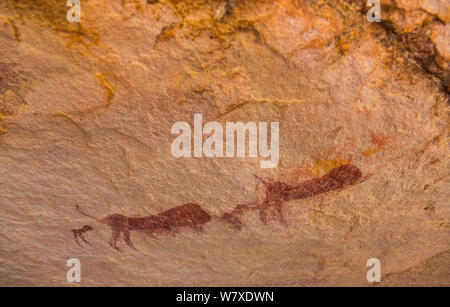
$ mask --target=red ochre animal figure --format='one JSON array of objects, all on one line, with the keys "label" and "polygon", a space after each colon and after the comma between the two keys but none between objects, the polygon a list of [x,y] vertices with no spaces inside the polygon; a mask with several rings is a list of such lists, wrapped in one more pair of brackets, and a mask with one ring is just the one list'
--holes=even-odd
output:
[{"label": "red ochre animal figure", "polygon": [[159,214],[142,217],[128,217],[121,214],[112,214],[100,219],[83,212],[77,204],[76,209],[82,214],[110,227],[112,231],[112,237],[109,243],[112,247],[118,250],[117,240],[122,232],[124,236],[124,240],[128,246],[134,248],[130,235],[130,230],[137,230],[144,231],[150,234],[157,232],[166,231],[174,233],[181,227],[190,227],[196,230],[202,230],[203,225],[211,220],[211,216],[197,204],[193,203],[188,203],[170,209]]},{"label": "red ochre animal figure", "polygon": [[263,201],[255,206],[245,205],[239,205],[234,208],[232,212],[223,214],[221,218],[234,226],[235,228],[240,229],[243,225],[239,217],[246,211],[251,210],[260,210],[260,220],[265,224],[267,223],[267,211],[270,209],[275,209],[280,221],[285,222],[282,210],[282,204],[287,201],[294,200],[303,199],[311,197],[331,191],[340,189],[355,184],[361,179],[362,175],[361,171],[355,165],[346,164],[338,167],[330,171],[321,177],[305,181],[297,185],[293,185],[278,181],[266,180],[255,175],[255,177],[263,183],[265,187],[265,197]]}]

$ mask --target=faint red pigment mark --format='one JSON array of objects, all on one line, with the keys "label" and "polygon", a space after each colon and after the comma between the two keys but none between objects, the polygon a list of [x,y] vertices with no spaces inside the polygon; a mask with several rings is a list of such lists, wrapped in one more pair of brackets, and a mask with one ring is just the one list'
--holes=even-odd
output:
[{"label": "faint red pigment mark", "polygon": [[170,209],[155,215],[133,218],[135,217],[129,217],[119,214],[112,214],[100,219],[83,212],[77,204],[76,209],[82,214],[110,227],[112,231],[112,237],[109,243],[112,247],[118,250],[117,240],[122,232],[124,236],[124,240],[128,246],[134,248],[130,235],[130,230],[140,230],[152,235],[156,232],[165,231],[171,233],[175,233],[182,227],[189,227],[198,231],[202,230],[203,225],[211,220],[211,216],[201,208],[198,204],[188,203]]},{"label": "faint red pigment mark", "polygon": [[433,165],[441,161],[440,160],[439,158],[435,158],[437,159],[433,159],[429,164],[429,165]]},{"label": "faint red pigment mark", "polygon": [[239,204],[230,212],[225,213],[219,218],[222,220],[230,224],[235,228],[240,231],[244,225],[240,218],[243,214],[244,213],[249,210],[254,210],[256,207],[244,204]]},{"label": "faint red pigment mark", "polygon": [[361,179],[362,175],[361,171],[356,166],[349,164],[338,166],[321,177],[305,181],[297,185],[293,185],[282,182],[263,179],[255,175],[256,178],[264,184],[266,191],[264,200],[260,203],[254,206],[248,205],[238,205],[231,212],[223,214],[221,219],[231,224],[237,229],[241,229],[243,224],[240,218],[245,211],[252,210],[260,210],[260,218],[263,223],[267,225],[267,211],[270,209],[275,209],[280,221],[285,223],[284,217],[282,211],[282,204],[287,201],[294,200],[303,199],[316,196],[327,192],[340,189],[355,184]]},{"label": "faint red pigment mark", "polygon": [[372,132],[370,135],[370,142],[374,145],[378,147],[380,149],[385,149],[386,147],[391,141],[394,137],[392,136],[388,136],[381,134],[377,134]]}]

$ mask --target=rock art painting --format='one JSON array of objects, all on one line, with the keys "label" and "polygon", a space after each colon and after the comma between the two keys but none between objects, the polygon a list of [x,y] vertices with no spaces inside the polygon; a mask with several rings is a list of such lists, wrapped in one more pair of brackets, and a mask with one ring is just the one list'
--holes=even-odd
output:
[{"label": "rock art painting", "polygon": [[[229,223],[238,230],[242,229],[243,223],[239,218],[245,211],[252,210],[259,210],[262,223],[267,224],[267,211],[274,208],[271,212],[278,214],[279,222],[285,222],[282,211],[282,204],[287,201],[308,198],[331,191],[341,189],[345,187],[356,183],[362,176],[361,171],[355,166],[348,164],[337,167],[321,177],[303,182],[297,185],[291,185],[280,182],[275,182],[255,176],[259,180],[265,185],[266,193],[264,200],[259,204],[253,206],[240,204],[235,207],[232,211],[223,214],[219,219]],[[212,216],[202,209],[200,205],[193,203],[188,203],[173,208],[155,215],[143,217],[129,217],[119,214],[112,214],[100,219],[86,213],[77,204],[76,208],[81,214],[110,227],[112,231],[112,237],[109,243],[113,248],[118,250],[117,241],[121,234],[128,246],[134,248],[130,234],[130,230],[139,230],[151,235],[155,233],[164,232],[174,234],[184,227],[190,227],[198,231],[203,231],[203,225],[212,220]],[[90,226],[86,225],[79,229],[72,229],[77,243],[79,237],[87,243],[82,233],[94,229]]]},{"label": "rock art painting", "polygon": [[[112,237],[109,243],[112,247],[118,250],[117,240],[122,233],[127,246],[134,248],[130,235],[130,230],[140,230],[152,235],[156,232],[165,232],[174,233],[184,227],[191,227],[196,230],[201,231],[203,225],[211,220],[211,216],[207,213],[197,204],[184,204],[155,215],[135,218],[126,216],[119,214],[115,214],[109,215],[104,218],[99,219],[88,214],[82,211],[77,204],[76,209],[84,215],[109,226],[112,232]],[[72,230],[75,232],[81,235],[81,230]],[[90,228],[87,230],[92,230],[90,226],[85,226],[81,229]]]},{"label": "rock art painting", "polygon": [[448,0],[407,1],[385,0],[0,0],[0,286],[92,287],[97,286],[207,287],[392,286],[450,286],[450,47],[450,5]]}]

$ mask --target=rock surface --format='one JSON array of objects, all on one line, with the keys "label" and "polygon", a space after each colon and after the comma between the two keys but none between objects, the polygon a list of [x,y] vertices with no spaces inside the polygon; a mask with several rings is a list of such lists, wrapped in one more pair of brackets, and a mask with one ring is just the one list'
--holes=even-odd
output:
[{"label": "rock surface", "polygon": [[[28,285],[39,286],[72,285],[66,281],[66,260],[76,256],[82,263],[82,286],[168,286],[262,286],[345,285],[368,286],[366,261],[370,258],[381,259],[382,286],[415,285],[450,286],[449,127],[449,2],[445,0],[409,1],[382,1],[382,23],[368,23],[364,1],[271,1],[239,0],[221,1],[137,0],[81,1],[82,23],[68,23],[64,0],[3,0],[0,4],[0,254],[0,285]],[[280,122],[280,160],[277,168],[260,169],[260,158],[176,158],[171,155],[172,125],[180,120],[191,124],[196,113],[202,114],[204,122]],[[265,187],[252,174],[293,185],[319,177],[340,166],[350,164],[358,167],[363,177],[359,183],[316,196],[283,203],[284,224],[271,217],[265,226],[256,210],[241,215],[243,226],[239,231],[216,217],[231,211],[236,205],[263,201]],[[110,247],[111,228],[77,212],[76,204],[97,218],[116,213],[132,217],[149,216],[186,203],[197,203],[214,218],[201,230],[182,228],[177,234],[130,232],[136,250],[127,246],[122,238],[118,241],[120,252]],[[95,229],[84,234],[89,243],[78,245],[71,231],[87,224]]]}]

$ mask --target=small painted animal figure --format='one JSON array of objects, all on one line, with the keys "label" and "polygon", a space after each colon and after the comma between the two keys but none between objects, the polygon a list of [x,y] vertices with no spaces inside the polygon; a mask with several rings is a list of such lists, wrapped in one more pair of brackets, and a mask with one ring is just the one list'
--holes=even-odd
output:
[{"label": "small painted animal figure", "polygon": [[92,227],[88,225],[84,225],[82,228],[76,229],[72,229],[71,231],[73,232],[75,239],[77,243],[77,244],[81,246],[81,245],[78,240],[78,237],[82,239],[85,243],[87,243],[89,242],[85,239],[84,234],[85,232],[93,230],[93,228]]},{"label": "small painted animal figure", "polygon": [[174,232],[183,227],[190,227],[196,230],[201,230],[204,224],[211,220],[211,216],[197,204],[193,203],[188,203],[170,209],[155,215],[151,215],[143,217],[129,217],[119,214],[112,214],[100,219],[83,212],[77,204],[76,209],[82,214],[110,227],[112,231],[112,237],[109,243],[112,247],[118,250],[117,240],[122,232],[124,236],[124,240],[128,246],[134,248],[130,235],[130,230],[137,230],[144,231],[150,234],[160,231],[165,231]]}]

